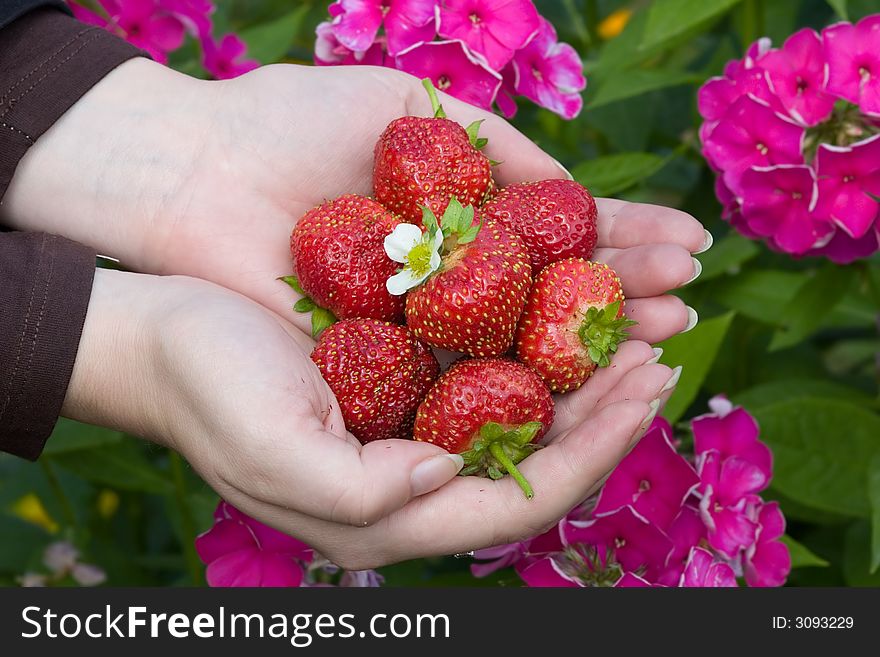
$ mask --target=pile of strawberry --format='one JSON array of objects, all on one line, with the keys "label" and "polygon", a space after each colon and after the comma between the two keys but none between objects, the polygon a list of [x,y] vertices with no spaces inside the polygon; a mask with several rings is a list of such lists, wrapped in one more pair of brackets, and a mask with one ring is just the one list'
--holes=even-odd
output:
[{"label": "pile of strawberry", "polygon": [[[312,357],[339,403],[348,430],[362,442],[394,438],[427,441],[464,456],[463,474],[499,478],[510,473],[530,498],[534,493],[515,465],[536,449],[554,420],[553,392],[563,393],[580,388],[597,367],[604,367],[633,323],[623,316],[623,295],[618,277],[605,265],[590,261],[597,239],[595,200],[585,188],[572,180],[546,180],[496,189],[491,174],[492,162],[480,151],[487,141],[478,137],[479,122],[465,128],[446,118],[432,85],[425,81],[436,113],[433,118],[403,117],[390,123],[375,146],[374,197],[345,195],[310,210],[297,222],[290,241],[296,275],[283,278],[303,296],[294,309],[312,313],[313,333],[321,336]],[[443,373],[432,348],[465,354]]]}]

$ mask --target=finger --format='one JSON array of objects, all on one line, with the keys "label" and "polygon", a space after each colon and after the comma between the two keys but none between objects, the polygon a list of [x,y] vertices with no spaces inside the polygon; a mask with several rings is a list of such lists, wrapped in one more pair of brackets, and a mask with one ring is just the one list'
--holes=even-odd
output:
[{"label": "finger", "polygon": [[[463,464],[462,459],[432,444],[407,440],[390,440],[374,441],[362,446],[354,441],[340,439],[334,432],[338,427],[326,425],[332,410],[323,417],[300,418],[290,427],[287,439],[264,442],[243,456],[235,466],[234,475],[224,477],[224,483],[257,500],[330,521],[355,526],[372,524],[403,506],[413,498],[434,490],[457,475]],[[273,435],[278,435],[278,428],[272,428]]]},{"label": "finger", "polygon": [[624,310],[627,317],[639,323],[629,329],[631,338],[655,344],[693,327],[697,320],[696,313],[677,297],[670,295],[663,295],[654,297],[627,299],[624,306]]},{"label": "finger", "polygon": [[[493,169],[493,178],[501,187],[516,182],[524,182],[566,177],[567,173],[553,158],[542,150],[533,142],[502,118],[441,92],[439,92],[440,101],[448,117],[466,127],[473,122],[481,120],[480,136],[489,139],[483,152],[491,159],[501,163]],[[409,94],[407,105],[409,113],[424,116],[431,115],[431,103],[421,84],[416,83]]]},{"label": "finger", "polygon": [[623,249],[609,248],[596,249],[592,259],[606,264],[614,270],[621,279],[625,296],[630,297],[648,297],[663,294],[670,290],[679,288],[695,279],[702,269],[700,263],[690,255],[688,251],[678,244],[647,244]]},{"label": "finger", "polygon": [[654,412],[647,402],[632,400],[609,405],[573,430],[565,439],[534,454],[521,463],[521,470],[535,488],[536,496],[528,501],[509,476],[497,481],[474,477],[459,477],[432,494],[420,497],[373,526],[357,528],[314,519],[222,488],[218,492],[245,512],[316,547],[331,560],[349,569],[366,569],[414,558],[456,553],[511,542],[540,534],[555,523],[580,501],[588,497],[628,451]]},{"label": "finger", "polygon": [[649,243],[667,243],[678,244],[692,253],[699,251],[706,245],[708,234],[697,220],[688,214],[675,209],[655,205],[627,202],[615,199],[597,198],[598,218],[598,244],[605,247],[626,248]]},{"label": "finger", "polygon": [[[420,499],[382,523],[386,538],[393,538],[386,545],[386,559],[396,560],[418,556],[453,553],[507,543],[540,534],[551,526],[581,500],[593,492],[597,484],[619,461],[628,449],[643,420],[651,411],[644,401],[628,401],[607,407],[570,432],[566,438],[534,454],[520,464],[520,469],[535,489],[535,497],[528,501],[510,476],[494,482],[470,477],[460,478],[433,494]],[[450,517],[450,508],[455,510],[454,519]],[[397,534],[402,542],[392,540]]]},{"label": "finger", "polygon": [[636,340],[630,340],[621,344],[608,367],[599,368],[578,390],[555,396],[555,417],[553,425],[547,435],[546,443],[568,431],[574,426],[582,421],[594,410],[597,403],[616,386],[625,375],[655,357],[655,352],[647,343]]},{"label": "finger", "polygon": [[617,385],[601,398],[596,405],[597,409],[629,399],[659,399],[676,386],[681,371],[680,367],[673,369],[665,365],[655,363],[642,365],[627,372]]}]

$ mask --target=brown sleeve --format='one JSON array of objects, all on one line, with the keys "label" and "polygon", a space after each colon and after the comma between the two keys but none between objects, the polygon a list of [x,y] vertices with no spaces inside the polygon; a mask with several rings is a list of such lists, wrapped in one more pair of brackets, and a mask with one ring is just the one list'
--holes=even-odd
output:
[{"label": "brown sleeve", "polygon": [[121,39],[99,28],[86,25],[54,9],[40,8],[24,15],[0,30],[0,200],[5,193],[18,163],[28,148],[68,109],[95,84],[120,63],[144,53]]},{"label": "brown sleeve", "polygon": [[[0,232],[0,449],[32,460],[38,457],[57,420],[73,368],[89,300],[94,272],[94,252],[88,248],[60,237],[33,233]],[[22,15],[0,29],[0,203],[11,181],[18,163],[28,149],[53,123],[99,80],[120,63],[143,53],[111,34],[83,24],[52,8],[41,8]],[[16,3],[18,9],[26,3],[22,0]]]},{"label": "brown sleeve", "polygon": [[58,418],[70,379],[89,300],[94,273],[95,255],[91,249],[60,237],[38,233],[0,233],[0,450],[33,460],[38,457]]}]

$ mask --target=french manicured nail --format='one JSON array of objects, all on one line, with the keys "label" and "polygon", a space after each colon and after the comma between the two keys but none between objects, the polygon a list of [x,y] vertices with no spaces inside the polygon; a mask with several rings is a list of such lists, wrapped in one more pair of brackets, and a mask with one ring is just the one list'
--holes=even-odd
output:
[{"label": "french manicured nail", "polygon": [[693,329],[697,324],[699,320],[699,317],[695,309],[689,306],[686,306],[687,314],[687,322],[686,326],[681,333],[685,333]]},{"label": "french manicured nail", "polygon": [[687,285],[695,281],[701,275],[703,268],[701,263],[697,258],[692,258],[694,271],[692,277],[686,281],[683,285]]},{"label": "french manicured nail", "polygon": [[658,363],[663,353],[663,349],[659,347],[653,348],[654,356],[645,363],[648,364],[653,364]]},{"label": "french manicured nail", "polygon": [[441,454],[429,458],[418,464],[411,473],[411,488],[412,496],[419,496],[434,490],[446,483],[460,472],[464,464],[462,456],[455,454]]},{"label": "french manicured nail", "polygon": [[681,365],[679,365],[672,370],[672,374],[668,381],[664,385],[658,394],[662,394],[668,391],[673,389],[677,384],[680,378],[683,369]]},{"label": "french manicured nail", "polygon": [[660,409],[660,399],[658,398],[650,402],[649,407],[650,410],[643,420],[640,424],[637,430],[631,439],[630,444],[631,446],[641,438],[650,426]]},{"label": "french manicured nail", "polygon": [[556,165],[564,174],[567,180],[574,180],[572,175],[559,161],[554,158],[553,161]]},{"label": "french manicured nail", "polygon": [[704,239],[703,243],[698,250],[694,252],[695,255],[703,253],[707,251],[712,247],[714,240],[712,235],[709,231],[704,229]]}]

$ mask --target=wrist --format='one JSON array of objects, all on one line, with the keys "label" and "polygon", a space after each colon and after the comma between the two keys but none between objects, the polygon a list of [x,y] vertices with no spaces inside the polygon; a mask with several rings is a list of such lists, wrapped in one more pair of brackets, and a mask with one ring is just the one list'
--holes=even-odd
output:
[{"label": "wrist", "polygon": [[0,209],[0,223],[16,229],[56,233],[96,248],[101,253],[120,259],[128,268],[155,272],[154,262],[161,260],[163,237],[169,226],[164,210],[192,173],[202,141],[207,133],[202,91],[208,85],[144,58],[135,58],[119,65],[80,99],[33,145],[21,160]]},{"label": "wrist", "polygon": [[158,293],[162,278],[98,269],[95,274],[90,301],[72,374],[62,410],[62,415],[88,423],[113,428],[164,443],[162,388],[158,385],[156,311],[162,302]]}]

